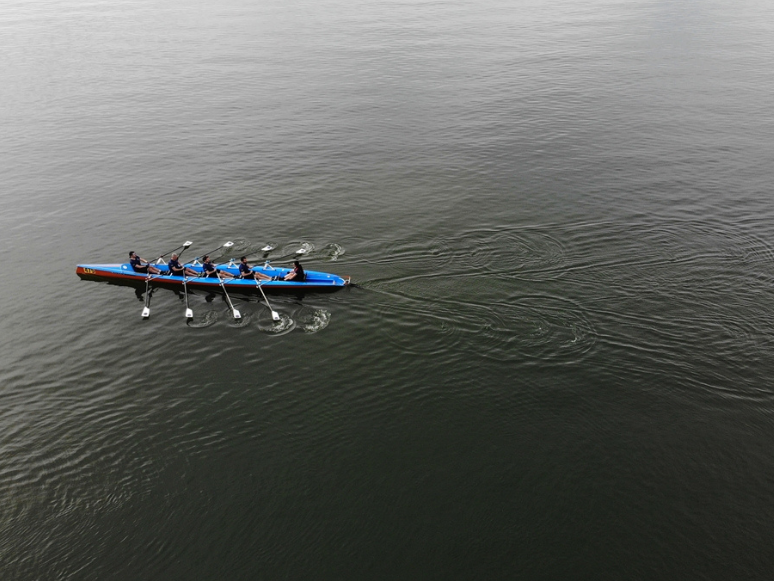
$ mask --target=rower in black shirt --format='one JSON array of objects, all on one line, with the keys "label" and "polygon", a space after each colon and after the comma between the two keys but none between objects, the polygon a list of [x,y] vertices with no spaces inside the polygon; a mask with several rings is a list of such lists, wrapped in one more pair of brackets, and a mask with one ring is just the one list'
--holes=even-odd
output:
[{"label": "rower in black shirt", "polygon": [[298,260],[293,261],[294,266],[293,270],[287,274],[284,278],[285,281],[300,282],[304,282],[306,276],[303,268]]},{"label": "rower in black shirt", "polygon": [[160,274],[161,271],[157,268],[151,265],[146,261],[138,256],[134,251],[129,252],[130,264],[135,272],[145,274]]},{"label": "rower in black shirt", "polygon": [[258,272],[252,270],[252,267],[248,264],[246,255],[240,258],[239,270],[239,274],[240,273],[238,278],[242,279],[261,280],[271,280],[271,277],[267,276],[262,273]]}]

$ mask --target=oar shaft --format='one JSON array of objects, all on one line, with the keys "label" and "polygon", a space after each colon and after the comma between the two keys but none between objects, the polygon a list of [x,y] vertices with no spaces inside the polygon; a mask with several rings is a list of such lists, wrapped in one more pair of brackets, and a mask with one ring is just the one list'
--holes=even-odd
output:
[{"label": "oar shaft", "polygon": [[145,296],[144,307],[142,313],[142,318],[148,318],[150,314],[150,293],[149,289],[150,275],[146,279],[146,283]]},{"label": "oar shaft", "polygon": [[233,246],[233,242],[229,241],[218,247],[208,252],[203,254],[196,258],[202,258],[202,257],[210,255],[219,250],[225,247],[229,248]]},{"label": "oar shaft", "polygon": [[267,306],[271,312],[273,320],[279,320],[279,316],[274,310],[271,306],[265,293],[262,288],[260,281],[259,282],[256,278],[256,283],[265,301]]},{"label": "oar shaft", "polygon": [[224,282],[219,273],[218,274],[216,270],[217,277],[219,281],[221,287],[224,293],[224,296],[230,308],[235,319],[240,319],[241,315],[238,310],[234,308],[233,304],[226,290]]},{"label": "oar shaft", "polygon": [[176,251],[181,248],[185,248],[183,247],[185,246],[181,245],[172,250],[169,251],[163,254],[158,256],[158,258],[162,258]]},{"label": "oar shaft", "polygon": [[270,309],[271,310],[273,310],[269,303],[269,302],[264,292],[260,283],[258,281],[257,285],[267,305]]},{"label": "oar shaft", "polygon": [[183,282],[184,291],[185,299],[185,305],[186,309],[185,314],[186,318],[189,319],[193,318],[193,312],[189,305],[188,293],[187,288],[187,278],[184,271]]}]

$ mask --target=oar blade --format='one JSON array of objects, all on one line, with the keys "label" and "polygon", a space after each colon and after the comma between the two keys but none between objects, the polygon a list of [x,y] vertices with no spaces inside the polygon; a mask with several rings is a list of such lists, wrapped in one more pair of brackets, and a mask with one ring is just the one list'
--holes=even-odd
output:
[{"label": "oar blade", "polygon": [[280,316],[279,313],[273,310],[271,312],[273,320],[275,321],[279,321],[280,320]]},{"label": "oar blade", "polygon": [[241,313],[235,308],[233,308],[233,316],[235,320],[241,319]]},{"label": "oar blade", "polygon": [[143,309],[142,314],[142,318],[145,319],[149,318],[150,312],[150,308],[147,306],[146,305]]},{"label": "oar blade", "polygon": [[192,319],[193,317],[193,312],[191,308],[186,308],[185,314],[185,318],[188,319]]}]

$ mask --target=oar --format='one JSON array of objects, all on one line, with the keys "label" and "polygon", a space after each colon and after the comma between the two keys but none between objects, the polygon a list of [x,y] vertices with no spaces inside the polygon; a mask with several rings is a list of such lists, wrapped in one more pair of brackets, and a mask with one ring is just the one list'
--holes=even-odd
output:
[{"label": "oar", "polygon": [[[275,259],[280,261],[286,258],[291,257],[307,254],[308,250],[302,247],[297,250],[280,256]],[[248,257],[256,255],[256,254],[265,253],[275,249],[275,246],[268,245],[260,249],[260,251],[256,251],[246,255]]]},{"label": "oar", "polygon": [[149,306],[150,300],[149,285],[150,277],[147,277],[146,280],[145,301],[144,306],[142,313],[142,318],[147,319],[150,314],[150,310]]},{"label": "oar", "polygon": [[295,256],[303,255],[309,252],[306,248],[302,247],[297,250],[293,252],[283,255],[279,257],[280,260],[288,257]]},{"label": "oar", "polygon": [[183,245],[176,248],[159,256],[156,260],[157,260],[177,251],[177,250],[182,248],[184,252],[184,250],[193,244],[192,242],[188,241],[186,241]]},{"label": "oar", "polygon": [[251,257],[259,254],[263,254],[264,255],[277,247],[273,246],[275,245],[267,244],[259,250],[250,253],[245,255],[247,257]]},{"label": "oar", "polygon": [[[192,310],[189,305],[189,302],[187,288],[187,275],[185,272],[186,264],[183,265],[184,270],[183,283],[186,309],[185,314],[186,319],[192,319],[194,315]],[[232,241],[227,243],[220,247],[206,254],[210,254],[214,252],[223,247],[229,247],[233,245]],[[205,275],[204,270],[200,275],[190,278],[198,278]]]},{"label": "oar", "polygon": [[[192,319],[194,315],[192,310],[189,305],[189,302],[187,288],[187,275],[185,271],[187,266],[183,263],[183,272],[184,270],[183,279],[183,283],[185,299],[185,304],[186,308],[185,313],[185,319]],[[194,278],[199,278],[197,277],[191,277]]]},{"label": "oar", "polygon": [[228,241],[222,245],[212,250],[201,255],[196,257],[195,260],[210,255],[219,250],[223,248],[229,248],[233,246],[235,244],[231,241]]},{"label": "oar", "polygon": [[193,319],[193,312],[189,305],[187,289],[187,279],[185,271],[185,266],[184,268],[183,285],[184,289],[185,299],[185,307],[186,305],[185,315],[186,319]]},{"label": "oar", "polygon": [[142,318],[148,318],[150,314],[150,309],[149,307],[150,303],[150,299],[149,284],[151,280],[161,277],[165,275],[159,274],[153,275],[149,274],[146,279],[145,301],[145,305],[142,312]]},{"label": "oar", "polygon": [[146,278],[145,301],[144,307],[142,313],[142,318],[147,319],[150,314],[150,310],[149,306],[150,304],[150,300],[149,283],[152,278],[157,278],[162,275],[153,276],[149,274]]},{"label": "oar", "polygon": [[216,274],[219,281],[220,285],[224,292],[224,295],[228,304],[232,311],[234,319],[240,319],[241,315],[239,311],[234,307],[228,294],[226,290],[224,282],[219,273],[218,274],[216,270]]},{"label": "oar", "polygon": [[[149,305],[150,301],[149,290],[149,284],[150,280],[154,278],[158,278],[161,274],[154,276],[149,273],[146,279],[145,301],[145,305],[142,312],[142,318],[148,318],[150,314],[150,310]],[[172,252],[174,252],[180,248],[182,248],[181,255],[183,251],[184,251],[194,243],[190,241],[186,241],[183,245],[163,255],[158,257],[161,258]]]},{"label": "oar", "polygon": [[280,316],[271,306],[267,298],[265,293],[262,288],[260,280],[256,279],[257,286],[266,302],[268,308],[270,309],[272,317],[274,321],[280,321]]},{"label": "oar", "polygon": [[183,252],[193,244],[194,243],[190,241],[186,241],[183,246],[182,249],[183,250],[179,253],[178,258],[182,255]]}]

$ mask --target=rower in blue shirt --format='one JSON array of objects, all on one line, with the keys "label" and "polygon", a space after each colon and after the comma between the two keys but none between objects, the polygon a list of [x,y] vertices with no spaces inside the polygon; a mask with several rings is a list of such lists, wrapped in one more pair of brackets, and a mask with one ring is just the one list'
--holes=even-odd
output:
[{"label": "rower in blue shirt", "polygon": [[134,251],[129,251],[130,264],[135,272],[145,274],[160,274],[161,271],[157,268],[153,266],[147,261],[138,256]]},{"label": "rower in blue shirt", "polygon": [[253,271],[251,266],[248,264],[246,255],[240,258],[239,270],[239,274],[238,278],[242,279],[261,280],[271,280],[271,277],[259,272]]},{"label": "rower in blue shirt", "polygon": [[189,268],[182,265],[178,260],[179,256],[178,254],[172,254],[170,261],[168,265],[169,269],[169,275],[183,277],[187,276],[191,277],[195,277],[199,276],[199,273]]},{"label": "rower in blue shirt", "polygon": [[[202,259],[202,276],[206,278],[218,278],[218,274],[221,273],[215,266],[207,254]],[[228,274],[227,272],[222,274]]]}]

